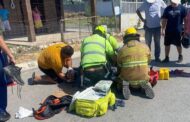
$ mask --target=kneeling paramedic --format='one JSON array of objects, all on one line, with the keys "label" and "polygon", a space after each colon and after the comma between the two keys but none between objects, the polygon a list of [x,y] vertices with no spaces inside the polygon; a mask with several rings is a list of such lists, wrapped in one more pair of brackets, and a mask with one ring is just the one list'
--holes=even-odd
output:
[{"label": "kneeling paramedic", "polygon": [[[106,31],[106,38],[109,42],[113,49],[115,53],[116,56],[117,54],[118,50],[119,52],[120,47],[116,38],[112,35],[107,32],[107,29]],[[113,68],[117,66],[116,62],[117,63],[116,61],[111,61],[113,60],[108,58],[108,60],[107,58],[108,62],[107,64],[110,68]],[[111,74],[109,75],[115,75],[113,74],[117,72],[115,71],[114,71],[111,69],[110,70]]]},{"label": "kneeling paramedic", "polygon": [[106,38],[106,31],[104,27],[102,26],[97,26],[95,29],[94,34],[86,38],[82,41],[81,49],[81,65],[83,73],[83,79],[81,85],[84,87],[86,87],[94,85],[100,80],[109,79],[109,77],[108,77],[110,73],[107,64],[106,66],[107,60],[108,59],[112,59],[112,61],[113,61],[115,54],[115,53],[111,45],[107,39]]},{"label": "kneeling paramedic", "polygon": [[118,42],[116,38],[112,35],[106,32],[106,39],[108,40],[112,47],[115,52],[116,53],[117,53],[120,47],[118,44]]},{"label": "kneeling paramedic", "polygon": [[118,82],[118,84],[122,84],[122,89],[123,95],[125,99],[129,99],[131,93],[130,92],[129,86],[131,86],[133,88],[140,88],[144,89],[145,93],[148,98],[154,98],[154,93],[152,88],[149,82],[149,74],[148,76],[149,69],[148,64],[150,60],[150,51],[147,45],[143,43],[140,42],[140,36],[137,32],[135,28],[131,27],[126,30],[123,39],[124,45],[118,53],[117,61],[118,65],[119,76],[117,80]]}]

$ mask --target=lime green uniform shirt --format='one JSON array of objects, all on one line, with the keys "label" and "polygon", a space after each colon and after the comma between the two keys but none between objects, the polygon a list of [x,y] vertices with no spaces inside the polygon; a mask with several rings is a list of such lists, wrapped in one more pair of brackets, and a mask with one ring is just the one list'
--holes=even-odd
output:
[{"label": "lime green uniform shirt", "polygon": [[81,64],[82,68],[86,68],[91,66],[102,65],[100,64],[105,64],[107,61],[106,57],[111,57],[115,54],[113,49],[111,45],[108,40],[107,40],[101,36],[100,36],[97,34],[93,34],[93,35],[86,38],[82,41],[81,50]]},{"label": "lime green uniform shirt", "polygon": [[107,33],[106,36],[107,39],[110,43],[114,51],[118,51],[117,50],[119,47],[117,40],[115,37]]}]

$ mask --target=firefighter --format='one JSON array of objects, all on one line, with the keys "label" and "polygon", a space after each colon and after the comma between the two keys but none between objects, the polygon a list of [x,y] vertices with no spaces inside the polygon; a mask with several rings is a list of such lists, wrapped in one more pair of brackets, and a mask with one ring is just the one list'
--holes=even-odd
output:
[{"label": "firefighter", "polygon": [[149,70],[148,63],[150,62],[150,58],[151,56],[149,47],[145,44],[140,42],[140,36],[137,32],[135,28],[131,27],[125,31],[125,34],[123,40],[124,46],[119,50],[117,59],[119,76],[118,75],[118,80],[121,85],[122,83],[122,89],[123,95],[125,99],[129,99],[130,95],[130,91],[129,86],[131,86],[133,88],[141,88],[144,90],[147,97],[152,99],[153,97],[154,99],[154,92],[152,88],[152,87],[148,81],[149,81],[149,76],[148,74]]}]

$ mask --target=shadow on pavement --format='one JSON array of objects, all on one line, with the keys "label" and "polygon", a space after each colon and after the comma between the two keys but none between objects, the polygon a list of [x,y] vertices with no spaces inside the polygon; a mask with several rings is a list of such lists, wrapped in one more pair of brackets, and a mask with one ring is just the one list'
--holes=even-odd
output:
[{"label": "shadow on pavement", "polygon": [[164,67],[190,67],[190,63],[182,64],[184,63],[177,63],[177,61],[171,61],[167,63],[157,62],[154,61],[156,60],[152,60],[150,64],[151,66]]},{"label": "shadow on pavement", "polygon": [[42,82],[38,81],[40,82],[34,84],[33,81],[32,77],[31,79],[30,77],[28,80],[28,85],[51,85],[56,83],[51,83],[44,81],[40,81]]},{"label": "shadow on pavement", "polygon": [[[137,96],[143,98],[148,99],[150,99],[145,96],[145,92],[140,88],[136,89],[132,88],[130,88],[131,94],[133,96]],[[123,96],[123,95],[122,91],[118,91],[116,88],[112,88],[112,92],[116,94],[115,95],[117,99],[121,99],[125,100]],[[130,98],[129,97],[129,99],[130,99]]]},{"label": "shadow on pavement", "polygon": [[131,94],[131,95],[136,96],[143,98],[148,99],[146,96],[144,91],[140,88],[138,89],[130,88]]},{"label": "shadow on pavement", "polygon": [[[71,83],[61,82],[63,83],[57,84],[58,88],[59,88],[65,93],[71,95],[75,94],[78,90],[79,91],[83,90],[76,85],[77,84]],[[29,78],[28,81],[28,85],[51,85],[56,83],[50,83],[46,82],[42,81],[44,82],[39,82],[36,84],[32,84],[32,78]]]},{"label": "shadow on pavement", "polygon": [[72,95],[76,93],[77,91],[81,91],[82,89],[77,86],[76,84],[68,83],[61,83],[57,85],[59,86],[58,87],[62,90],[67,94]]}]

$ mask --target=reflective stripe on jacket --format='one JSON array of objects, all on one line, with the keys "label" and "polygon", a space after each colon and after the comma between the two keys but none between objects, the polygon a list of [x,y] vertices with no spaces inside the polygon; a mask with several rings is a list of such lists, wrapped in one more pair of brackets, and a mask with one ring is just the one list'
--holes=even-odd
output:
[{"label": "reflective stripe on jacket", "polygon": [[148,62],[147,60],[143,60],[145,61],[140,61],[126,62],[121,64],[117,64],[121,67],[133,67],[137,66],[148,65],[147,61]]},{"label": "reflective stripe on jacket", "polygon": [[81,46],[81,66],[84,68],[90,67],[91,66],[102,65],[106,64],[107,60],[106,61],[106,56],[110,56],[110,57],[114,55],[114,53],[113,49],[108,41],[104,38],[96,34],[93,35],[84,39]]},{"label": "reflective stripe on jacket", "polygon": [[134,41],[130,41],[126,44],[124,46],[118,53],[118,58],[117,58],[119,70],[120,72],[120,76],[118,76],[124,80],[129,81],[130,81],[131,85],[133,80],[137,85],[136,81],[147,80],[149,79],[148,70],[149,72],[148,63],[150,59],[150,51],[147,45],[142,43],[138,41],[132,40]]}]

